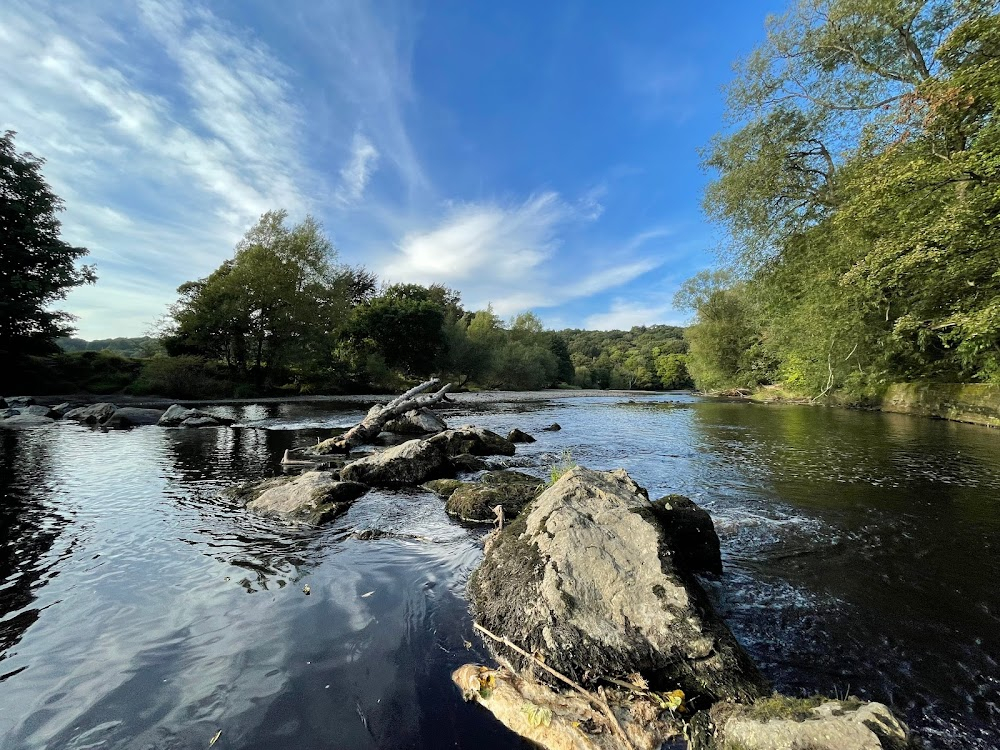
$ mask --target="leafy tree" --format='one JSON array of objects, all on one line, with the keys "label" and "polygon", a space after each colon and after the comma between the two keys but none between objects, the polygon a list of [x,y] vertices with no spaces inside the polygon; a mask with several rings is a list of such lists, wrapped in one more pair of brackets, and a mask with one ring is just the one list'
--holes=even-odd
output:
[{"label": "leafy tree", "polygon": [[447,314],[454,315],[460,308],[457,295],[441,286],[425,287],[413,284],[397,284],[388,287],[380,294],[367,303],[354,308],[346,335],[358,351],[378,354],[389,367],[400,369],[410,375],[424,377],[435,371],[446,349],[447,341],[444,328]]},{"label": "leafy tree", "polygon": [[1000,149],[995,113],[1000,94],[1000,23],[994,2],[964,0],[799,0],[786,15],[768,20],[768,40],[741,65],[730,91],[730,114],[739,127],[711,142],[705,164],[718,172],[706,195],[707,210],[727,227],[734,242],[727,259],[739,272],[707,294],[692,299],[698,316],[691,330],[691,371],[698,383],[754,384],[772,378],[817,397],[836,390],[867,399],[893,379],[1000,380],[1000,278],[996,272]]},{"label": "leafy tree", "polygon": [[0,351],[7,354],[48,353],[59,351],[53,341],[70,333],[72,316],[67,313],[50,309],[52,303],[65,297],[71,288],[97,280],[92,266],[77,267],[75,261],[88,253],[85,248],[72,246],[60,237],[61,226],[55,214],[63,208],[63,202],[54,194],[40,172],[45,161],[27,152],[19,153],[15,148],[13,131],[6,131],[0,139]]},{"label": "leafy tree", "polygon": [[251,379],[258,386],[267,384],[279,371],[321,368],[330,357],[333,343],[347,315],[351,275],[334,266],[335,251],[318,224],[310,216],[294,227],[286,227],[287,211],[267,211],[238,244],[234,255],[207,278],[183,284],[178,290],[181,299],[170,309],[174,329],[164,340],[169,354],[201,355],[224,360],[238,377]]}]

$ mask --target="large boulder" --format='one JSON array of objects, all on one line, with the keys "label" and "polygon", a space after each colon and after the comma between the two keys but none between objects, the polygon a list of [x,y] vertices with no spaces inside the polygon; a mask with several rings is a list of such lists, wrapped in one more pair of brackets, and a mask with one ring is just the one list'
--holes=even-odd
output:
[{"label": "large boulder", "polygon": [[157,424],[164,427],[213,427],[233,424],[233,420],[214,415],[198,409],[184,407],[174,403],[160,417]]},{"label": "large boulder", "polygon": [[477,456],[499,455],[512,456],[515,452],[515,445],[496,433],[483,428],[472,426],[465,426],[455,429],[446,430],[428,439],[428,442],[441,446],[449,458],[465,454],[471,454]]},{"label": "large boulder", "polygon": [[395,487],[419,484],[441,473],[446,465],[446,456],[443,446],[430,440],[415,439],[348,463],[341,470],[341,478],[348,481],[354,481],[373,486]]},{"label": "large boulder", "polygon": [[548,664],[578,682],[591,685],[601,677],[640,674],[654,690],[682,689],[695,706],[720,700],[748,701],[767,693],[766,682],[720,618],[715,615],[702,588],[674,565],[667,537],[656,518],[645,491],[622,470],[604,473],[577,467],[569,470],[512,522],[489,545],[483,561],[470,580],[469,594],[477,621],[531,653],[540,652]]},{"label": "large boulder", "polygon": [[244,503],[249,510],[263,514],[314,524],[319,524],[331,520],[348,509],[353,502],[369,490],[366,486],[355,482],[339,481],[333,473],[322,471],[309,471],[297,476],[277,477],[260,482],[235,488],[229,492],[230,496]]},{"label": "large boulder", "polygon": [[73,409],[73,405],[67,401],[62,403],[51,407],[52,411],[54,411],[58,413],[61,418],[68,412]]},{"label": "large boulder", "polygon": [[20,410],[11,408],[0,408],[0,419],[6,419],[20,414]]},{"label": "large boulder", "polygon": [[110,429],[126,429],[132,427],[144,425],[156,425],[164,413],[163,410],[131,407],[118,408],[103,425]]},{"label": "large boulder", "polygon": [[0,420],[0,427],[7,428],[28,428],[45,426],[56,423],[54,419],[42,416],[26,414],[14,414],[16,415]]},{"label": "large boulder", "polygon": [[4,399],[6,403],[6,407],[20,409],[35,405],[36,401],[33,397],[25,396],[9,396]]},{"label": "large boulder", "polygon": [[486,473],[476,483],[463,483],[449,494],[445,507],[448,514],[470,523],[493,524],[497,518],[493,509],[498,505],[502,507],[505,519],[509,520],[513,518],[545,489],[545,483],[538,478],[516,471],[501,470]]},{"label": "large boulder", "polygon": [[80,407],[67,411],[63,416],[64,419],[78,421],[87,424],[100,424],[104,422],[113,415],[117,408],[114,404],[104,402]]},{"label": "large boulder", "polygon": [[776,695],[759,701],[751,705],[717,704],[711,709],[708,731],[697,733],[700,737],[691,745],[696,750],[725,750],[732,747],[747,750],[785,750],[789,748],[807,748],[811,750],[903,750],[912,746],[908,728],[882,703],[863,703],[857,699],[837,700],[818,697],[803,699],[790,698]]},{"label": "large boulder", "polygon": [[652,507],[655,514],[668,538],[668,544],[674,556],[674,563],[680,568],[692,572],[718,575],[722,574],[722,565],[720,541],[709,513],[685,496],[673,494],[663,497],[653,502]]},{"label": "large boulder", "polygon": [[419,409],[410,411],[386,423],[383,428],[386,432],[404,435],[414,435],[437,434],[447,429],[447,424],[431,410],[426,408]]}]

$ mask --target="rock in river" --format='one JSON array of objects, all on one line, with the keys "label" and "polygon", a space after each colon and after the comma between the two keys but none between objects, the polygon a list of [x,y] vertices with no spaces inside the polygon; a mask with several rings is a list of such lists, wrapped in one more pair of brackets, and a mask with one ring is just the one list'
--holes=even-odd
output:
[{"label": "rock in river", "polygon": [[515,428],[509,432],[506,439],[513,443],[532,443],[537,442],[535,438],[529,434],[519,429]]},{"label": "rock in river", "polygon": [[103,425],[110,429],[125,429],[136,426],[145,425],[156,425],[164,413],[162,410],[130,407],[124,407],[116,410]]},{"label": "rock in river", "polygon": [[503,470],[489,472],[483,475],[478,482],[462,483],[449,494],[446,504],[446,513],[467,522],[474,523],[493,524],[497,517],[493,509],[499,504],[503,509],[505,517],[508,521],[513,518],[545,489],[545,484],[542,480],[520,472]]},{"label": "rock in river", "polygon": [[157,423],[161,426],[168,427],[210,427],[228,425],[232,424],[233,420],[217,416],[204,411],[192,408],[187,408],[174,403],[162,415]]},{"label": "rock in river", "polygon": [[722,574],[722,565],[720,541],[709,513],[685,496],[676,494],[663,497],[653,502],[652,507],[655,514],[668,538],[668,544],[674,556],[675,565],[692,572],[718,575]]},{"label": "rock in river", "polygon": [[26,414],[14,414],[16,415],[0,420],[0,427],[7,428],[24,428],[39,427],[54,424],[55,420],[42,416]]},{"label": "rock in river", "polygon": [[246,503],[248,509],[260,513],[315,524],[319,524],[330,520],[347,510],[353,502],[369,489],[365,486],[354,482],[338,481],[333,473],[322,471],[310,471],[294,477],[277,477],[258,483],[236,488],[229,492],[230,496]]},{"label": "rock in river", "polygon": [[491,631],[507,637],[530,653],[540,652],[551,666],[579,682],[638,673],[657,690],[682,689],[693,701],[749,700],[767,693],[765,681],[722,621],[714,613],[702,589],[673,560],[667,539],[644,492],[624,471],[598,472],[579,467],[569,470],[499,534],[470,580],[469,593],[477,620]]},{"label": "rock in river", "polygon": [[114,404],[104,402],[80,407],[68,411],[64,414],[63,418],[67,420],[72,420],[79,421],[86,424],[100,424],[106,421],[117,410]]},{"label": "rock in river", "polygon": [[444,447],[432,439],[426,440],[414,439],[346,464],[341,470],[342,479],[361,483],[373,486],[396,487],[419,484],[441,473],[447,464]]},{"label": "rock in river", "polygon": [[471,426],[464,426],[456,429],[450,429],[429,438],[428,442],[441,445],[448,457],[454,457],[464,454],[471,454],[477,456],[500,455],[512,456],[515,452],[515,445],[498,434],[483,428]]},{"label": "rock in river", "polygon": [[855,699],[839,700],[819,698],[796,699],[775,695],[748,706],[718,703],[710,711],[710,732],[703,732],[704,739],[698,738],[692,744],[693,750],[725,750],[730,747],[745,750],[784,750],[788,748],[806,748],[814,750],[902,750],[913,747],[908,728],[894,716],[888,707],[880,703],[865,703]]},{"label": "rock in river", "polygon": [[383,430],[391,433],[407,435],[420,435],[440,433],[447,429],[447,425],[439,416],[429,409],[422,408],[407,412],[385,424]]}]

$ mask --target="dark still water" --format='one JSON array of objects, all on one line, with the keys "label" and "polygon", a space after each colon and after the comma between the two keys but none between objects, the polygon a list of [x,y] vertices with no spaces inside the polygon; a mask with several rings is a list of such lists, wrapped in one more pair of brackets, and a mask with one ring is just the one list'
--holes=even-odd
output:
[{"label": "dark still water", "polygon": [[[235,482],[275,474],[284,448],[304,445],[361,417],[361,405],[297,404],[225,408],[245,426],[233,429],[173,430],[150,427],[108,434],[69,424],[0,434],[0,748],[205,748],[220,730],[215,748],[525,748],[476,706],[464,705],[448,674],[463,662],[488,658],[473,633],[463,594],[468,575],[481,558],[481,533],[448,520],[440,500],[423,491],[370,493],[331,526],[310,530],[252,516],[218,495]],[[932,748],[997,748],[1000,735],[1000,434],[983,428],[900,416],[823,409],[720,403],[676,395],[649,397],[579,397],[532,403],[461,404],[446,418],[504,430],[517,426],[540,438],[507,461],[543,476],[566,449],[578,463],[601,469],[623,466],[656,497],[673,491],[688,494],[711,510],[723,541],[727,573],[709,587],[734,631],[780,689],[792,693],[851,693],[893,704]],[[369,527],[411,536],[364,541],[350,534]],[[562,432],[538,432],[556,420]]]}]

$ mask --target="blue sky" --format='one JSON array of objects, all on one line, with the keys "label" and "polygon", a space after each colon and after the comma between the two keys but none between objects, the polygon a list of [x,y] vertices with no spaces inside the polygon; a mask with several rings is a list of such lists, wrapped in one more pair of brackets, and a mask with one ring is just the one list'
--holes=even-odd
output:
[{"label": "blue sky", "polygon": [[705,176],[696,153],[723,124],[723,93],[733,63],[761,41],[765,15],[783,10],[784,2],[435,2],[419,3],[220,0],[216,2],[85,0],[0,0],[0,66],[5,72],[0,128],[18,130],[18,145],[48,159],[43,172],[68,208],[62,216],[65,238],[88,247],[99,274],[99,284],[72,292],[64,307],[78,316],[79,335],[86,338],[140,335],[167,309],[180,282],[205,276],[230,255],[237,240],[264,210],[285,207],[295,219],[310,213],[322,222],[344,263],[365,265],[390,281],[439,282],[458,289],[470,310],[490,304],[505,317],[531,308],[550,327],[619,328],[685,320],[670,302],[681,281],[712,263],[716,233],[699,210]]}]

